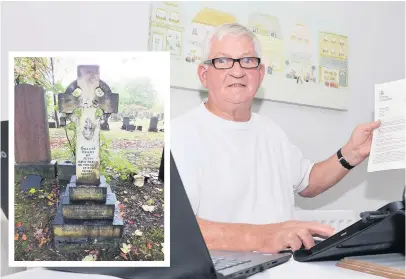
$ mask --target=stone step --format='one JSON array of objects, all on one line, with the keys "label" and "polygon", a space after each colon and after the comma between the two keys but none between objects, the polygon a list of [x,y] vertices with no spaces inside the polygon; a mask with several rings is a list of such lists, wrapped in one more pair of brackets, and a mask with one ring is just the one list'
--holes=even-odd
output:
[{"label": "stone step", "polygon": [[71,203],[91,201],[105,203],[107,196],[111,191],[110,186],[107,184],[104,176],[100,177],[100,185],[81,185],[76,183],[76,176],[72,176],[70,183],[68,185],[67,189]]},{"label": "stone step", "polygon": [[78,204],[74,204],[70,203],[69,195],[65,194],[62,198],[61,203],[62,216],[66,219],[83,220],[98,220],[102,219],[109,220],[113,220],[115,214],[119,215],[119,210],[115,193],[108,193],[105,204],[90,202]]},{"label": "stone step", "polygon": [[[118,239],[122,237],[124,225],[123,220],[118,214],[114,214],[114,220],[81,220],[67,219],[63,218],[62,211],[62,204],[58,206],[58,211],[52,224],[52,228],[55,238],[58,238],[73,241],[83,241],[83,239],[92,239],[92,241],[99,239]],[[116,209],[116,213],[118,212]]]}]

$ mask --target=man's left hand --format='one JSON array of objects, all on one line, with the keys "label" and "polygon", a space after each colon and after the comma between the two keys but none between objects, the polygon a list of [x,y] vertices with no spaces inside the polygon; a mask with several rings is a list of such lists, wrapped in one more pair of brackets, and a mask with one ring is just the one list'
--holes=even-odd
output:
[{"label": "man's left hand", "polygon": [[379,127],[381,123],[380,120],[365,124],[358,125],[354,130],[347,144],[343,147],[341,151],[344,158],[350,165],[355,166],[361,163],[365,158],[369,156],[372,142],[373,131]]}]

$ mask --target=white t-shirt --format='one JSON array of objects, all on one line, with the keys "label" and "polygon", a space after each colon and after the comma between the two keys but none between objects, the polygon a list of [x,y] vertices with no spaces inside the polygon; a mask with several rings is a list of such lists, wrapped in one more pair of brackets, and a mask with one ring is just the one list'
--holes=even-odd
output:
[{"label": "white t-shirt", "polygon": [[211,221],[235,223],[263,224],[281,222],[294,219],[294,193],[298,193],[307,187],[313,163],[303,158],[301,151],[290,142],[283,131],[272,121],[254,113],[248,122],[236,122],[223,119],[209,112],[203,103],[194,109],[176,118],[171,121],[171,150],[189,199],[195,214],[199,217]]}]

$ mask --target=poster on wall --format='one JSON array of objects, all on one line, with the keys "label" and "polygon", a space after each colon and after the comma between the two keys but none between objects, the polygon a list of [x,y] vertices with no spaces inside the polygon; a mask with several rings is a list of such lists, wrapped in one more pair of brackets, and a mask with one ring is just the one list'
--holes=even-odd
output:
[{"label": "poster on wall", "polygon": [[321,83],[328,87],[337,88],[344,88],[348,87],[348,40],[346,36],[325,32],[319,32],[319,59],[320,63],[319,67],[320,83]]},{"label": "poster on wall", "polygon": [[[204,90],[197,75],[197,66],[205,59],[203,51],[208,33],[216,27],[226,23],[239,23],[248,27],[258,38],[261,48],[261,61],[265,68],[265,76],[256,97],[262,99],[344,110],[347,108],[348,92],[348,38],[343,34],[347,32],[317,25],[310,19],[303,18],[297,19],[286,12],[276,11],[270,7],[275,4],[269,3],[255,5],[240,2],[233,6],[218,2],[152,2],[150,11],[149,50],[154,51],[169,51],[171,55],[171,87],[189,90]],[[260,5],[268,7],[263,9]]]}]

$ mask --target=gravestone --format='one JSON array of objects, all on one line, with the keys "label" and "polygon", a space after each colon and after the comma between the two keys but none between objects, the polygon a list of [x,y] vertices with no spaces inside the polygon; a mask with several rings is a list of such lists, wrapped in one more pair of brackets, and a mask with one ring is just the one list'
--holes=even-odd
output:
[{"label": "gravestone", "polygon": [[[76,126],[76,174],[71,177],[70,181],[61,197],[57,214],[53,222],[54,244],[58,250],[75,252],[79,249],[87,248],[112,247],[118,245],[123,232],[123,220],[120,214],[116,197],[104,176],[100,175],[100,125],[104,113],[116,113],[118,109],[118,94],[112,93],[107,84],[100,80],[99,73],[99,66],[95,65],[78,66],[77,79],[69,86],[65,92],[58,94],[59,108],[60,112],[68,114]],[[71,94],[78,88],[82,89],[80,96],[76,97]],[[105,93],[101,96],[94,94],[99,87]]]},{"label": "gravestone", "polygon": [[41,175],[42,177],[51,179],[56,177],[57,169],[56,161],[51,161],[51,152],[49,138],[49,130],[47,116],[47,109],[44,89],[42,87],[26,84],[15,85],[15,113],[14,117],[15,121],[14,126],[15,180],[18,181],[28,174],[34,174]]},{"label": "gravestone", "polygon": [[65,127],[66,125],[66,117],[60,117],[60,127]]},{"label": "gravestone", "polygon": [[123,122],[122,129],[127,130],[127,127],[130,123],[130,118],[128,117],[123,117]]},{"label": "gravestone", "polygon": [[108,114],[104,113],[103,116],[103,120],[101,124],[101,130],[109,131],[110,130],[109,126],[108,119],[110,115],[111,114]]},{"label": "gravestone", "polygon": [[154,117],[156,116],[152,117],[151,117],[150,121],[150,125],[148,131],[151,132],[155,132],[159,131],[157,129],[158,121],[158,117]]}]

